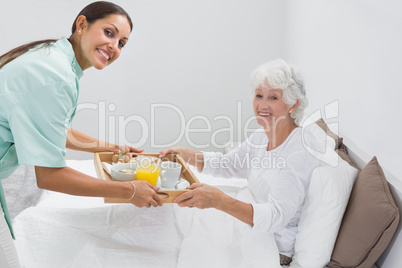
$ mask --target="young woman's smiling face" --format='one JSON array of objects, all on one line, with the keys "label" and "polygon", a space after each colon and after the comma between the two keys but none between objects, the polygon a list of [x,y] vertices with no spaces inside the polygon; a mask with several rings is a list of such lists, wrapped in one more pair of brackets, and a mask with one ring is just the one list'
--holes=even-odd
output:
[{"label": "young woman's smiling face", "polygon": [[114,62],[120,55],[122,49],[128,41],[131,30],[128,20],[124,15],[113,14],[101,19],[100,19],[89,25],[85,20],[81,29],[77,27],[78,35],[81,35],[80,46],[80,55],[76,54],[78,62],[83,70],[92,66],[100,70]]}]

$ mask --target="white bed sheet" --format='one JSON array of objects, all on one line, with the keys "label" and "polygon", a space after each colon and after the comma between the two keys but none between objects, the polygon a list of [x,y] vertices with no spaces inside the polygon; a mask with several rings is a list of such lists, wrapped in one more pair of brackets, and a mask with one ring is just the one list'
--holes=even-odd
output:
[{"label": "white bed sheet", "polygon": [[[51,192],[45,192],[39,204],[24,210],[14,220],[15,242],[22,266],[31,268],[62,267],[201,267],[279,267],[278,251],[272,234],[261,233],[252,229],[247,225],[222,212],[212,209],[199,209],[181,208],[174,204],[166,204],[157,208],[138,208],[129,204],[104,204],[103,198],[80,197]],[[252,201],[252,196],[246,188],[246,181],[242,179],[229,179],[215,178],[201,174],[193,170],[199,180],[216,186],[228,194],[248,202]],[[91,176],[96,176],[93,160],[70,161],[67,165]]]}]

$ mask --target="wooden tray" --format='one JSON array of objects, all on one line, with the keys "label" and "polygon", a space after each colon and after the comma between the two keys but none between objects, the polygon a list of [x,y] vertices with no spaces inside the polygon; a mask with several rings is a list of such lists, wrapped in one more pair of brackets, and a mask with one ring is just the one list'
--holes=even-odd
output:
[{"label": "wooden tray", "polygon": [[[105,162],[111,164],[112,160],[113,152],[100,152],[94,154],[95,167],[98,178],[105,180],[112,180],[111,176],[106,172],[104,170],[102,166],[102,162]],[[161,161],[169,161],[176,162],[182,165],[181,178],[187,180],[190,184],[199,182],[193,172],[189,169],[184,161],[179,155],[175,154],[169,154],[164,157]],[[190,190],[186,189],[162,189],[157,192],[163,203],[172,203],[175,198],[180,195]],[[128,203],[125,199],[112,198],[105,198],[104,203]],[[132,153],[133,158],[139,155],[151,156],[158,157],[160,154],[144,153],[138,154],[136,153]]]}]

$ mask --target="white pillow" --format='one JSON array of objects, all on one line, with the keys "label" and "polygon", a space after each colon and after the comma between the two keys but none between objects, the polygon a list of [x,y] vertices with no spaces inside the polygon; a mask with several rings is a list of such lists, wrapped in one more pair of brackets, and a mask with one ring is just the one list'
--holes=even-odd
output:
[{"label": "white pillow", "polygon": [[343,215],[345,211],[358,171],[343,160],[334,152],[330,156],[338,160],[338,165],[334,167],[329,165],[317,168],[313,172],[305,203],[301,213],[295,245],[295,253],[290,267],[296,267],[321,268],[326,266],[330,260]]}]

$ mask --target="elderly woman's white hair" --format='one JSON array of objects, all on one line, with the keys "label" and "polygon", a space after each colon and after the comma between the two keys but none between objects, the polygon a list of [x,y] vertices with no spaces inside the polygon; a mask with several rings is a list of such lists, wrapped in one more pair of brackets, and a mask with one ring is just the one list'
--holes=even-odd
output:
[{"label": "elderly woman's white hair", "polygon": [[296,66],[287,63],[281,59],[277,59],[261,65],[251,73],[251,85],[254,91],[259,87],[264,87],[268,83],[272,88],[281,89],[283,94],[282,97],[285,104],[292,106],[299,100],[299,103],[295,111],[291,113],[291,117],[295,125],[299,126],[302,120],[304,111],[308,104],[303,80],[296,68]]}]

